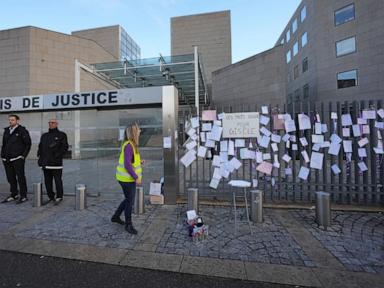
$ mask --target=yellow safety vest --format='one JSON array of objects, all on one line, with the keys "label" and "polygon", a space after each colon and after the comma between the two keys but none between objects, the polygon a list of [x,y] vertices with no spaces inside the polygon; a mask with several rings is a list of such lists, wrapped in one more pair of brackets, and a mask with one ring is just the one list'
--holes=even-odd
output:
[{"label": "yellow safety vest", "polygon": [[125,168],[124,163],[124,153],[126,145],[131,144],[132,147],[134,151],[134,161],[132,164],[132,166],[135,172],[139,179],[143,178],[142,177],[142,173],[141,160],[139,152],[135,149],[133,148],[134,146],[132,142],[131,141],[127,141],[123,143],[120,154],[119,159],[119,163],[117,167],[116,168],[116,178],[118,181],[125,182],[135,182],[135,179],[129,174]]}]

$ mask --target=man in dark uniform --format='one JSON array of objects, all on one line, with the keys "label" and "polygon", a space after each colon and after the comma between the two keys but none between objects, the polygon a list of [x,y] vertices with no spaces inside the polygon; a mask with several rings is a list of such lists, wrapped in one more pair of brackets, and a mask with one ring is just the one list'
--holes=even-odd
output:
[{"label": "man in dark uniform", "polygon": [[[59,204],[63,198],[63,184],[62,180],[63,158],[68,149],[67,134],[57,129],[58,123],[56,119],[52,119],[48,121],[49,127],[49,131],[41,136],[37,154],[38,158],[38,165],[43,168],[46,189],[49,198],[49,202],[54,201],[55,205]],[[56,196],[53,190],[53,180],[54,178],[56,189]]]},{"label": "man in dark uniform", "polygon": [[[3,202],[10,202],[19,199],[17,202],[19,204],[27,201],[27,187],[25,173],[25,160],[31,148],[31,139],[27,129],[19,124],[20,117],[13,114],[8,117],[9,123],[9,127],[4,129],[2,149],[1,150],[1,157],[3,161],[7,179],[10,185],[10,189],[11,195],[6,198]],[[20,191],[20,199],[19,197],[18,184]]]}]

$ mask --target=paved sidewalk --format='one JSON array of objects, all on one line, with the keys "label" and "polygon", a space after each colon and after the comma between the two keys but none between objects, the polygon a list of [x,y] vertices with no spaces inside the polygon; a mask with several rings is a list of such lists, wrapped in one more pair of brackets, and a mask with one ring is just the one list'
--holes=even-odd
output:
[{"label": "paved sidewalk", "polygon": [[[383,287],[384,279],[384,215],[380,213],[346,212],[333,211],[333,226],[327,231],[319,230],[314,222],[314,210],[303,210],[265,209],[264,223],[252,225],[253,236],[249,232],[249,228],[246,222],[239,223],[238,235],[234,235],[234,223],[230,207],[201,205],[201,214],[204,220],[209,226],[209,237],[201,242],[193,242],[188,235],[185,223],[185,205],[167,206],[156,206],[146,205],[146,212],[142,215],[134,216],[134,223],[139,233],[135,236],[126,233],[121,225],[110,223],[110,217],[121,200],[117,194],[115,197],[88,198],[88,209],[81,211],[74,211],[74,197],[66,197],[59,206],[49,205],[37,208],[32,207],[32,200],[19,206],[12,203],[0,205],[0,248],[6,250],[113,264],[178,272],[295,285],[315,287]],[[239,218],[244,221],[245,209],[239,209]],[[7,195],[0,192],[1,199]]]}]

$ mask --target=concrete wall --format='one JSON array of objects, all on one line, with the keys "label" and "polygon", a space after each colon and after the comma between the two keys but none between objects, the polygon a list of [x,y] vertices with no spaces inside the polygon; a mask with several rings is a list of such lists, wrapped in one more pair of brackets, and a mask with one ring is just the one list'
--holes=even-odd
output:
[{"label": "concrete wall", "polygon": [[243,60],[239,62],[213,72],[212,91],[214,104],[280,104],[285,101],[285,65],[280,65],[284,59],[284,50],[282,46],[277,47]]},{"label": "concrete wall", "polygon": [[232,59],[231,50],[231,34],[230,11],[217,12],[177,17],[171,18],[171,55],[193,54],[193,46],[198,46],[201,54],[207,84],[212,83],[212,77],[211,73],[216,70],[231,64]]},{"label": "concrete wall", "polygon": [[0,32],[0,96],[28,95],[29,91],[29,85],[30,81],[29,76],[30,64],[29,60],[31,52],[29,46],[30,36],[29,29],[25,28],[17,28],[19,29],[4,30]]},{"label": "concrete wall", "polygon": [[[75,87],[75,58],[85,64],[109,61],[116,61],[115,57],[106,51],[96,42],[73,36],[37,28],[33,27],[25,27],[21,28],[0,31],[0,97],[45,94],[56,92],[63,92],[74,91]],[[81,90],[87,90],[108,89],[112,88],[110,85],[98,79],[86,72],[81,72]]]},{"label": "concrete wall", "polygon": [[94,41],[100,45],[117,59],[120,59],[120,28],[119,24],[114,26],[105,27],[89,29],[77,31],[73,31],[71,34],[74,36],[76,36]]}]

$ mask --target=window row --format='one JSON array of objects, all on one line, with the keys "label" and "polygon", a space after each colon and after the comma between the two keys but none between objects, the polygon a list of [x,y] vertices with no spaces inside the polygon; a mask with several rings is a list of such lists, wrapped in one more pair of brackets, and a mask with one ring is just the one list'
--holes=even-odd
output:
[{"label": "window row", "polygon": [[[306,32],[302,34],[301,39],[301,48],[305,47],[307,44],[308,43],[308,39],[307,32]],[[294,57],[295,56],[298,54],[299,50],[299,44],[297,40],[293,45],[292,49],[292,53]],[[292,59],[291,50],[287,50],[289,51],[286,54],[286,61],[288,64],[291,60]]]},{"label": "window row", "polygon": [[[291,27],[286,31],[285,38],[285,43],[287,43],[290,41],[291,37],[291,32],[293,36],[294,35],[298,28],[298,18],[295,18],[292,22]],[[303,6],[300,13],[300,22],[302,22],[305,20],[307,13],[306,6]],[[284,44],[284,36],[281,40],[281,44]]]}]

